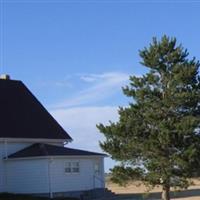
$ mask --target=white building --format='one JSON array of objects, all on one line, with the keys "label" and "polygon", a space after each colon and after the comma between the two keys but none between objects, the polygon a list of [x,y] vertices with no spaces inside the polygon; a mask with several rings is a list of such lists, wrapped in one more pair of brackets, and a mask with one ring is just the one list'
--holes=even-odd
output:
[{"label": "white building", "polygon": [[104,154],[63,147],[73,140],[32,94],[21,81],[10,80],[8,76],[0,79],[0,192],[4,192],[26,194],[48,195],[51,197],[63,194],[73,194],[80,195],[83,191],[87,191],[96,188],[105,188],[104,177]]}]

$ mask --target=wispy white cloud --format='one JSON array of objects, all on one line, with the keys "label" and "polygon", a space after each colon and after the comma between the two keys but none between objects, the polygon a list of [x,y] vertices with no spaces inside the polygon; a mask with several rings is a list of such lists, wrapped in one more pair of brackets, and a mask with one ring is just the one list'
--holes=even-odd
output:
[{"label": "wispy white cloud", "polygon": [[87,82],[103,81],[104,80],[113,82],[114,80],[114,82],[118,81],[127,80],[128,77],[129,79],[129,75],[125,73],[117,72],[107,72],[109,73],[95,74],[86,74],[80,75],[80,79],[81,79],[86,82]]},{"label": "wispy white cloud", "polygon": [[81,74],[80,79],[86,82],[95,82],[97,79],[98,78],[93,75],[82,75]]},{"label": "wispy white cloud", "polygon": [[[91,151],[102,152],[102,151],[99,146],[99,141],[103,141],[105,139],[104,138],[103,134],[99,133],[98,129],[96,128],[96,124],[103,123],[103,124],[107,124],[109,120],[113,121],[117,121],[118,119],[117,107],[108,106],[105,106],[101,107],[80,107],[64,109],[60,109],[52,110],[51,113],[55,118],[64,128],[70,135],[73,139],[73,142],[67,145],[69,147],[83,149]],[[114,161],[110,160],[112,159],[107,158],[105,164],[106,171],[114,165]]]},{"label": "wispy white cloud", "polygon": [[77,93],[72,97],[65,100],[55,105],[55,107],[64,107],[79,106],[88,104],[102,100],[107,98],[120,91],[122,86],[124,86],[127,82],[129,78],[129,74],[117,72],[109,72],[111,73],[95,74],[88,74],[80,75],[80,79],[85,82],[90,83],[90,85],[86,88]]},{"label": "wispy white cloud", "polygon": [[40,87],[49,88],[47,87],[60,88],[71,88],[72,86],[72,85],[71,81],[72,77],[71,75],[69,75],[65,76],[65,77],[61,79],[49,80],[41,80],[37,81],[37,85]]}]

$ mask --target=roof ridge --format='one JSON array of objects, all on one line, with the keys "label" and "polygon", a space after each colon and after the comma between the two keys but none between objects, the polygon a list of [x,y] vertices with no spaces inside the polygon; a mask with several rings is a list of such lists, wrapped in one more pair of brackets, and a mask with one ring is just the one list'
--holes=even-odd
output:
[{"label": "roof ridge", "polygon": [[48,151],[45,144],[43,143],[39,143],[39,147],[40,149],[44,154],[48,156],[48,154],[49,156]]}]

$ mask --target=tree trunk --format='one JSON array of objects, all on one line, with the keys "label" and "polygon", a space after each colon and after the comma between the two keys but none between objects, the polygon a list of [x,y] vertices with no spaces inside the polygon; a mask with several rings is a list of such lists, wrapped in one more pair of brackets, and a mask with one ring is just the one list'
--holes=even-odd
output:
[{"label": "tree trunk", "polygon": [[163,186],[162,193],[162,200],[170,200],[170,187],[168,186]]}]

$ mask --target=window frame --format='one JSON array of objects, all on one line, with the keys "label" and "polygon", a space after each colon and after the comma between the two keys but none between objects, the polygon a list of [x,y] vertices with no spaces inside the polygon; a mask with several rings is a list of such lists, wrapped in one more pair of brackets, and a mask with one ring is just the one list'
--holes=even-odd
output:
[{"label": "window frame", "polygon": [[101,174],[101,166],[100,161],[95,161],[94,166],[94,174],[98,176],[102,175]]},{"label": "window frame", "polygon": [[[80,173],[80,166],[79,161],[72,161],[71,164],[71,172],[74,173]],[[73,169],[79,169],[77,171]]]},{"label": "window frame", "polygon": [[[64,166],[64,172],[66,175],[75,174],[80,174],[80,161],[78,160],[79,161],[75,160],[74,161],[72,160],[70,161],[65,161]],[[66,172],[67,166],[69,170],[70,169],[71,170],[67,171]],[[77,169],[77,171],[75,170],[73,169]]]},{"label": "window frame", "polygon": [[[65,162],[64,165],[64,170],[65,174],[70,174],[71,172],[71,162]],[[65,170],[68,169],[70,170]]]}]

